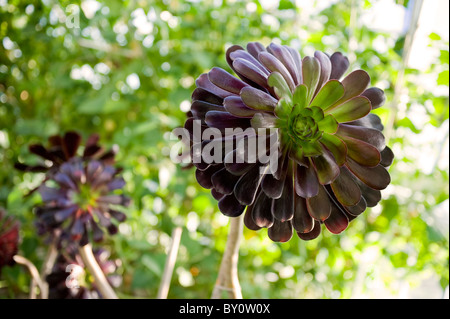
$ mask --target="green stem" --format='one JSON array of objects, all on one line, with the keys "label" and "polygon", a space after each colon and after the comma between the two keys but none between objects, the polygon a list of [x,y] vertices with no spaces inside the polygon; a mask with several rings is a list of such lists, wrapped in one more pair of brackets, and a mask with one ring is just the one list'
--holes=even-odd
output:
[{"label": "green stem", "polygon": [[231,218],[230,225],[230,229],[227,240],[225,251],[220,265],[218,277],[213,290],[211,299],[221,299],[223,290],[224,291],[228,292],[229,298],[236,299],[242,299],[242,294],[238,276],[238,268],[239,246],[243,230],[243,214],[239,217]]},{"label": "green stem", "polygon": [[85,245],[79,248],[80,255],[82,258],[85,265],[95,280],[96,285],[102,295],[104,299],[118,299],[118,298],[111,286],[109,284],[103,272],[98,264],[92,251],[92,248],[90,244]]},{"label": "green stem", "polygon": [[[30,287],[34,290],[36,285],[38,286],[42,294],[43,289],[44,290],[45,290],[43,281],[41,279],[39,275],[39,273],[36,267],[31,261],[24,257],[23,256],[15,255],[13,258],[16,263],[25,266],[28,270],[32,278],[32,281]],[[30,291],[30,298],[35,299],[36,295],[34,291]]]},{"label": "green stem", "polygon": [[157,299],[165,299],[167,298],[171,280],[176,260],[182,233],[182,227],[176,227],[172,233],[172,241],[171,246],[169,250],[162,278],[158,292]]}]

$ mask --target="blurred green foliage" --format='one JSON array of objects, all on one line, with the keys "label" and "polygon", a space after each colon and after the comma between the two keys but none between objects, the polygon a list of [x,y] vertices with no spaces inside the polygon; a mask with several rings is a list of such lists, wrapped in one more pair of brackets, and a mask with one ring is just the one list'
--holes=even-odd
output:
[{"label": "blurred green foliage", "polygon": [[[126,191],[133,199],[127,221],[120,228],[120,233],[106,242],[113,255],[122,259],[121,273],[125,279],[118,293],[123,298],[155,298],[161,278],[172,229],[177,226],[184,227],[181,244],[168,298],[210,298],[226,240],[228,219],[220,214],[215,200],[196,183],[193,170],[185,170],[171,162],[167,152],[172,144],[169,131],[183,124],[196,77],[214,66],[229,69],[225,61],[225,51],[228,45],[259,41],[267,46],[272,40],[298,48],[303,55],[311,55],[315,49],[327,52],[342,51],[350,57],[351,69],[360,67],[369,71],[373,85],[384,88],[388,98],[385,107],[377,110],[387,127],[396,158],[390,170],[393,181],[380,205],[367,211],[341,235],[332,235],[326,232],[314,241],[304,242],[295,237],[290,242],[282,244],[272,243],[263,230],[256,232],[245,230],[240,252],[239,272],[244,298],[332,298],[404,296],[405,289],[412,294],[423,290],[422,296],[439,296],[448,285],[448,196],[448,155],[444,149],[448,142],[448,88],[449,60],[448,45],[437,32],[430,34],[428,46],[438,53],[427,71],[406,68],[403,90],[399,105],[392,105],[395,82],[402,64],[403,34],[373,31],[360,17],[372,10],[376,1],[333,1],[331,6],[319,8],[319,1],[274,1],[275,5],[248,1],[155,1],[149,0],[103,1],[35,1],[1,0],[0,5],[0,203],[22,222],[20,253],[40,266],[47,250],[43,240],[36,235],[32,207],[40,201],[39,195],[24,197],[44,177],[15,171],[12,167],[17,160],[33,163],[37,159],[28,153],[27,146],[34,142],[45,142],[49,135],[74,129],[81,131],[85,138],[91,133],[98,132],[106,146],[119,145],[118,163],[124,168]],[[4,270],[0,279],[0,298],[25,298],[29,290],[29,277],[24,270],[17,266]],[[424,77],[432,80],[438,93],[421,84]],[[444,133],[430,142],[424,141],[426,134]],[[418,161],[418,154],[426,155],[430,163]]]}]

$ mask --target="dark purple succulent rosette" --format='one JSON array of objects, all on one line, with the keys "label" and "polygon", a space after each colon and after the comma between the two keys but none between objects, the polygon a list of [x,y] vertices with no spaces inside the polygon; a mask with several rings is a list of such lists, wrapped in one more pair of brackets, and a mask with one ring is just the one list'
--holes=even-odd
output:
[{"label": "dark purple succulent rosette", "polygon": [[[381,199],[380,191],[388,186],[390,179],[387,169],[393,161],[393,152],[386,145],[380,118],[370,111],[384,105],[385,96],[381,88],[369,87],[370,77],[364,70],[355,70],[340,80],[349,67],[349,60],[338,51],[330,56],[317,50],[313,57],[306,56],[302,59],[297,51],[289,47],[272,43],[266,48],[258,42],[247,44],[247,50],[235,44],[227,50],[226,58],[229,65],[239,78],[235,77],[223,69],[216,67],[196,80],[197,87],[192,95],[192,116],[186,120],[185,127],[193,137],[194,120],[201,120],[201,130],[216,128],[222,131],[226,128],[275,128],[278,132],[278,150],[280,155],[276,172],[261,175],[260,170],[268,163],[217,163],[195,162],[197,180],[202,187],[210,189],[222,213],[227,216],[236,217],[245,212],[244,223],[249,229],[256,230],[268,227],[268,236],[274,241],[284,242],[289,240],[295,231],[301,239],[308,240],[318,237],[323,223],[330,232],[337,234],[346,229],[350,221],[362,213],[366,208],[375,206]],[[222,158],[234,156],[235,149]]]},{"label": "dark purple succulent rosette", "polygon": [[118,222],[124,221],[126,217],[124,213],[120,211],[121,207],[127,206],[130,201],[126,196],[117,193],[126,185],[124,179],[117,175],[118,169],[97,160],[83,160],[79,158],[73,158],[67,162],[62,164],[49,180],[38,188],[44,204],[36,209],[37,216],[41,231],[52,233],[59,231],[59,240],[64,241],[76,241],[82,246],[86,245],[91,239],[96,242],[103,240],[104,228],[110,234],[114,234],[118,231],[116,224],[112,222],[112,218]]},{"label": "dark purple succulent rosette", "polygon": [[6,266],[12,266],[16,263],[13,258],[18,252],[19,238],[19,223],[12,218],[7,216],[5,210],[0,207],[0,274],[2,268]]},{"label": "dark purple succulent rosette", "polygon": [[75,157],[80,156],[83,160],[96,159],[107,164],[113,165],[115,157],[117,150],[113,148],[107,151],[98,143],[99,139],[99,134],[92,134],[87,140],[83,151],[81,155],[77,154],[81,144],[82,138],[80,134],[71,130],[63,135],[54,135],[49,137],[47,146],[40,144],[33,144],[29,146],[29,151],[34,154],[40,157],[45,161],[37,165],[29,165],[18,162],[15,164],[15,168],[22,171],[31,172],[44,172],[50,175],[58,170],[59,167],[64,163]]},{"label": "dark purple succulent rosette", "polygon": [[[67,284],[75,284],[67,278],[72,274],[74,279],[78,279],[76,274],[72,273],[74,266],[78,266],[85,270],[85,266],[80,256],[76,245],[68,245],[65,250],[61,251],[58,256],[50,274],[46,278],[49,288],[49,299],[98,299],[102,298],[101,294],[93,282],[90,287],[86,281],[80,280],[78,282],[79,287],[73,287]],[[116,288],[120,286],[122,282],[122,277],[116,272],[121,260],[110,260],[110,253],[104,249],[94,249],[93,254],[100,268],[103,272],[108,282],[112,287]]]}]

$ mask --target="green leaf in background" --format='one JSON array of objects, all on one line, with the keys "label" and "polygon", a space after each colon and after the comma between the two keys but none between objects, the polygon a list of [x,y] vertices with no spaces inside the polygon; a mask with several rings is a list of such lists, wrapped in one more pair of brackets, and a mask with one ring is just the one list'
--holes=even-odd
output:
[{"label": "green leaf in background", "polygon": [[445,70],[441,72],[440,72],[438,76],[437,83],[438,85],[442,85],[449,86],[449,70]]}]

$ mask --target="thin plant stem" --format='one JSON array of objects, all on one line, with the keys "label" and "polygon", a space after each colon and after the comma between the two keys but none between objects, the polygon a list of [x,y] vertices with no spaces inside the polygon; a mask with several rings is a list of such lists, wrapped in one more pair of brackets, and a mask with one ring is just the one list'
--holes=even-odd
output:
[{"label": "thin plant stem", "polygon": [[93,253],[91,245],[87,243],[87,245],[80,247],[79,250],[80,255],[85,265],[91,274],[94,278],[96,286],[99,290],[101,294],[104,299],[118,299],[118,298],[114,291],[108,282],[102,270],[98,264]]},{"label": "thin plant stem", "polygon": [[[15,255],[13,258],[16,263],[25,266],[28,270],[32,278],[32,281],[30,285],[30,289],[34,290],[35,289],[35,285],[37,285],[38,286],[42,294],[44,284],[43,283],[39,275],[39,273],[36,267],[31,261],[24,257],[19,255]],[[30,291],[30,298],[36,298],[36,295],[34,291]],[[32,284],[34,280],[35,284]]]},{"label": "thin plant stem", "polygon": [[442,153],[449,137],[449,130],[448,128],[445,134],[441,140],[437,145],[438,145],[438,151],[434,162],[432,168],[431,173],[435,172],[436,168],[437,168],[442,155]]},{"label": "thin plant stem", "polygon": [[56,247],[56,238],[51,244],[47,252],[47,254],[41,269],[40,276],[43,285],[41,293],[41,298],[44,299],[48,299],[48,295],[49,291],[48,283],[46,281],[46,277],[50,274],[55,263],[56,259],[58,255],[58,251]]},{"label": "thin plant stem", "polygon": [[404,85],[404,80],[405,72],[409,62],[409,59],[413,42],[418,27],[418,23],[423,3],[423,0],[415,0],[413,4],[412,11],[412,15],[409,26],[408,31],[405,38],[402,57],[402,62],[397,77],[394,88],[394,95],[391,102],[389,115],[385,131],[385,135],[387,143],[389,142],[392,137],[398,109],[398,105],[400,102],[400,97],[403,91]]},{"label": "thin plant stem", "polygon": [[[37,294],[36,293],[37,284],[35,280],[33,278],[31,279],[30,288],[29,299],[36,299]],[[42,291],[41,294],[41,298],[43,299],[45,298],[42,298]]]},{"label": "thin plant stem", "polygon": [[166,299],[168,295],[171,280],[179,248],[180,240],[181,240],[182,228],[177,226],[172,232],[172,239],[171,244],[165,266],[162,278],[157,295],[157,299]]},{"label": "thin plant stem", "polygon": [[214,287],[211,299],[218,299],[222,298],[222,292],[228,292],[229,298],[236,299],[242,299],[242,294],[238,276],[238,268],[239,246],[243,230],[243,213],[240,217],[231,218],[230,224],[230,228],[224,253],[220,266],[217,280]]}]

